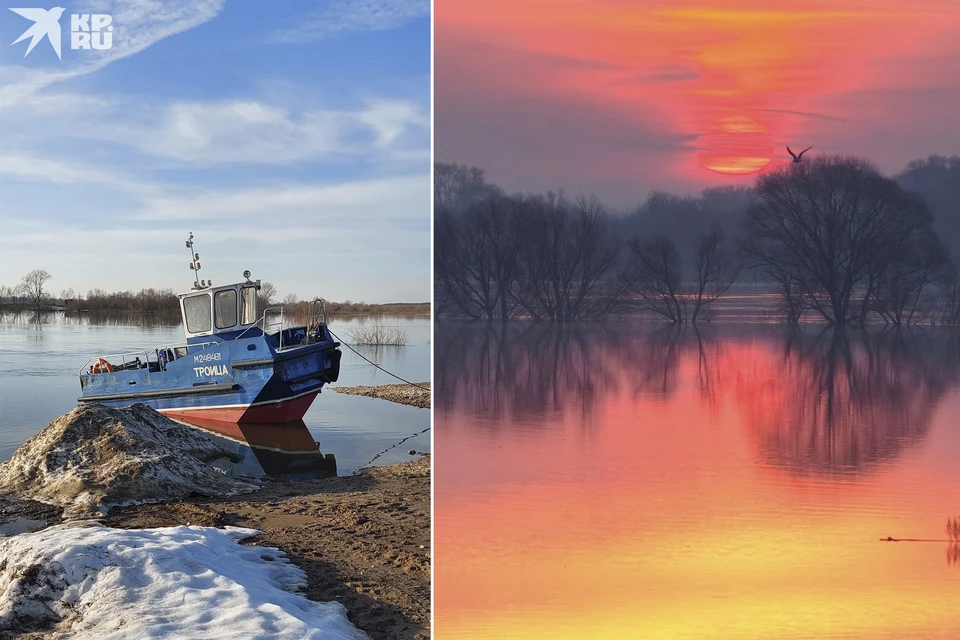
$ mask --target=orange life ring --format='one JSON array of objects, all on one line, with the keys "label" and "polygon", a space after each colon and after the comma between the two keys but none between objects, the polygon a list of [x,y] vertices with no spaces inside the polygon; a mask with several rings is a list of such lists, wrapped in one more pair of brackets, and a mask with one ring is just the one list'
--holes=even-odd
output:
[{"label": "orange life ring", "polygon": [[103,358],[99,358],[96,362],[91,369],[91,374],[98,374],[104,372],[114,372],[114,367],[107,361]]}]

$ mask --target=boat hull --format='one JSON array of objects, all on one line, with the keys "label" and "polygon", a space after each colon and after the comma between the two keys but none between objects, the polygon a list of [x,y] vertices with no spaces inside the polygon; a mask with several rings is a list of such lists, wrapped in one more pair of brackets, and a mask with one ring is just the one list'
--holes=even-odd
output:
[{"label": "boat hull", "polygon": [[287,423],[302,419],[319,393],[319,390],[291,398],[265,401],[248,405],[232,405],[165,408],[156,407],[158,411],[173,418],[209,420],[233,423]]},{"label": "boat hull", "polygon": [[186,354],[166,364],[162,369],[155,363],[139,368],[81,375],[82,403],[96,402],[111,407],[121,407],[142,403],[172,417],[197,418],[230,422],[271,423],[286,423],[302,419],[325,383],[336,381],[339,373],[340,351],[336,342],[319,343],[277,351],[263,336],[253,338],[227,341],[221,343],[191,346]]}]

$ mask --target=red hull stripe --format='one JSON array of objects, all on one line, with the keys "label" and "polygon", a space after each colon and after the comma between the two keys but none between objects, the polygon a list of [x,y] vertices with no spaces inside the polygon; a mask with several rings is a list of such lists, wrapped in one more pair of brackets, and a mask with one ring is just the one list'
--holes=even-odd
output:
[{"label": "red hull stripe", "polygon": [[160,412],[173,417],[188,419],[192,417],[203,419],[231,422],[274,423],[286,423],[302,419],[314,400],[319,390],[290,400],[279,401],[248,406],[212,407],[196,407],[172,409],[159,409]]}]

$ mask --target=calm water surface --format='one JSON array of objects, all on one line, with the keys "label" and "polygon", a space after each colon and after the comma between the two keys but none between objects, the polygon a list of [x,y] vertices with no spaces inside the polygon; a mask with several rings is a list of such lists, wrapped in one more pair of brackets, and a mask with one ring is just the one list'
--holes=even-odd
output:
[{"label": "calm water surface", "polygon": [[882,536],[943,539],[946,518],[960,514],[960,332],[947,330],[834,332],[808,326],[798,331],[753,324],[709,326],[698,331],[634,325],[562,329],[517,325],[505,328],[440,323],[437,329],[435,471],[436,636],[440,638],[699,638],[748,639],[851,638],[960,638],[960,549],[945,542],[882,543]]},{"label": "calm water surface", "polygon": [[[59,416],[75,407],[80,394],[79,371],[89,357],[102,354],[151,349],[159,345],[183,342],[184,336],[181,326],[139,326],[131,324],[97,324],[84,317],[70,320],[50,314],[39,324],[26,319],[17,321],[10,317],[0,318],[0,461],[5,460],[26,440]],[[430,426],[429,411],[379,400],[323,391],[303,419],[323,452],[335,454],[340,475],[350,473],[399,440]],[[357,347],[360,352],[386,369],[414,382],[429,381],[430,368],[429,319],[390,318],[383,321],[386,325],[402,327],[408,338],[408,346],[383,348]],[[343,346],[342,370],[337,385],[350,386],[394,383],[398,381],[366,363]],[[429,432],[406,442],[377,459],[375,464],[388,464],[409,458],[407,450],[430,451],[430,436]],[[344,340],[362,320],[333,318],[329,327]]]}]

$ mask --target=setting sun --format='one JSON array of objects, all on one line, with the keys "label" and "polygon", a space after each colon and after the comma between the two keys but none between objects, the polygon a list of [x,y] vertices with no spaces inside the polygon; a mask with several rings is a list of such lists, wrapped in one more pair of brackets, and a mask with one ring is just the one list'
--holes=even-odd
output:
[{"label": "setting sun", "polygon": [[712,171],[730,175],[741,175],[755,173],[763,169],[770,163],[774,149],[771,134],[755,121],[745,117],[736,116],[723,118],[697,139],[697,151],[698,159],[702,166]]}]

